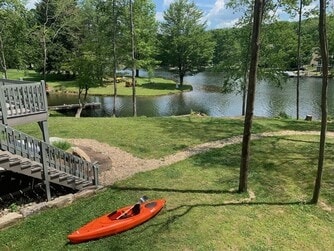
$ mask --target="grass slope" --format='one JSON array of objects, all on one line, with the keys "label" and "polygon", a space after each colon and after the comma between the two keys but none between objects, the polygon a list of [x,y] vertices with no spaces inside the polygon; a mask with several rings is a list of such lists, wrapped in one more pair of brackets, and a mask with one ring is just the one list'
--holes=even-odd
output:
[{"label": "grass slope", "polygon": [[[255,193],[255,198],[247,203],[248,194],[239,194],[235,192],[238,186],[241,144],[231,145],[194,156],[184,161],[152,171],[137,174],[127,180],[121,181],[92,197],[79,200],[64,208],[47,210],[24,220],[17,225],[0,232],[0,250],[197,250],[332,250],[334,243],[334,161],[332,157],[334,153],[334,138],[327,139],[325,168],[320,200],[333,210],[328,212],[322,208],[307,203],[311,197],[317,164],[318,136],[289,136],[264,138],[252,141],[251,168],[249,178],[249,189]],[[169,151],[174,152],[183,147],[211,140],[239,135],[243,123],[238,120],[199,118],[188,118],[166,118],[108,119],[96,121],[100,126],[100,132],[112,128],[115,134],[108,137],[104,134],[104,141],[114,145],[123,143],[123,147],[135,153],[140,153],[130,144],[130,138],[137,134],[147,152],[142,155],[151,156],[148,152],[155,152],[152,156],[160,156]],[[152,198],[164,197],[167,201],[166,207],[155,218],[140,226],[124,233],[114,236],[73,246],[67,242],[66,235],[93,218],[122,206],[133,203],[144,194]],[[76,136],[80,133],[86,137],[96,137],[100,140],[102,136],[95,132],[96,128],[91,120],[66,119],[62,123],[53,117],[50,121],[50,131],[58,136]],[[315,122],[310,123],[282,120],[261,120],[255,120],[254,130],[258,132],[288,129],[319,130],[319,123]],[[161,144],[154,141],[166,141],[166,150],[163,146],[160,153],[154,148]],[[37,133],[33,127],[26,127],[22,129]],[[127,127],[127,133],[121,131]],[[141,138],[146,137],[147,142]]]}]

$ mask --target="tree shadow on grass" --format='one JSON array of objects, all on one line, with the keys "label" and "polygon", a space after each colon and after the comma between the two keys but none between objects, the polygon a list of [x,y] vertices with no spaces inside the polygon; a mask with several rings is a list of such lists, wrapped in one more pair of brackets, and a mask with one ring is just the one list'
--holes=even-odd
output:
[{"label": "tree shadow on grass", "polygon": [[223,194],[221,193],[230,194],[236,194],[237,192],[236,190],[232,190],[208,189],[203,190],[199,189],[183,189],[163,188],[158,188],[150,187],[152,188],[144,187],[128,187],[124,186],[124,187],[117,186],[113,186],[110,188],[115,189],[121,191],[147,191],[164,192],[183,193],[194,193],[213,194]]},{"label": "tree shadow on grass", "polygon": [[[168,227],[168,225],[173,223],[189,213],[191,211],[196,208],[216,207],[241,206],[259,206],[263,205],[268,206],[280,206],[303,205],[314,205],[309,201],[288,201],[284,202],[280,201],[254,201],[250,198],[244,198],[233,200],[228,201],[224,201],[220,203],[211,203],[183,204],[171,209],[166,210],[167,213],[171,213],[173,216],[169,217],[165,223],[163,223],[161,227]],[[161,188],[135,187],[122,187],[114,186],[111,188],[123,191],[139,191],[143,192],[148,191],[164,192],[169,193],[188,193],[211,194],[239,194],[237,190],[232,190],[207,189],[203,190],[197,189],[181,189],[165,188]]]},{"label": "tree shadow on grass", "polygon": [[167,210],[167,213],[169,213],[172,215],[160,226],[162,230],[163,229],[167,228],[172,224],[179,220],[186,215],[190,213],[193,209],[200,208],[215,208],[233,206],[259,206],[263,205],[268,206],[281,206],[302,205],[314,205],[310,202],[301,201],[283,202],[267,202],[263,201],[255,202],[236,201],[234,202],[225,202],[213,204],[209,203],[204,203],[192,204],[190,205],[184,204],[174,208]]},{"label": "tree shadow on grass", "polygon": [[[285,206],[302,205],[314,205],[309,202],[301,201],[285,201],[287,202],[279,201],[253,201],[245,199],[237,199],[234,201],[224,201],[217,203],[206,203],[201,202],[195,203],[189,203],[186,201],[181,202],[180,204],[173,208],[168,209],[164,208],[159,214],[166,215],[159,220],[154,221],[150,224],[144,225],[146,226],[140,229],[140,234],[150,230],[158,234],[167,230],[167,229],[171,229],[172,225],[173,225],[180,221],[194,210],[200,208],[204,211],[210,208],[225,208],[238,206],[243,207],[248,207],[265,206],[269,207],[274,206]],[[188,189],[184,190],[180,189],[175,189],[151,188],[129,187],[119,187],[118,189],[122,190],[139,191],[151,191],[181,193],[192,193],[215,194],[219,194],[223,193],[228,194],[237,194],[237,191],[221,190],[196,190]],[[168,206],[168,200],[167,203]]]}]

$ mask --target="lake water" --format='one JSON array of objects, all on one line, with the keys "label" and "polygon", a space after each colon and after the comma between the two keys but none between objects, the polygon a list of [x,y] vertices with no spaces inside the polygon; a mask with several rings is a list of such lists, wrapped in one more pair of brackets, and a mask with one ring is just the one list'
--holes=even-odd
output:
[{"label": "lake water", "polygon": [[[204,72],[191,76],[185,77],[185,84],[189,84],[193,86],[193,91],[171,95],[152,97],[137,97],[137,115],[150,117],[159,116],[183,115],[192,112],[201,112],[213,117],[232,116],[241,116],[242,94],[236,93],[225,94],[220,91],[222,86],[223,75],[218,73]],[[254,111],[255,116],[273,117],[277,116],[281,113],[285,113],[292,117],[296,117],[296,78],[289,78],[281,87],[277,87],[267,82],[263,81],[257,84]],[[320,118],[321,114],[321,88],[322,86],[320,78],[301,78],[300,85],[300,118],[305,118],[306,115],[311,115],[316,119]],[[111,116],[113,108],[113,97],[93,96],[89,96],[89,102],[101,102],[102,108],[100,109],[83,111],[82,116]],[[118,117],[123,117],[132,116],[132,97],[116,97],[116,109]],[[61,95],[51,94],[48,98],[49,106],[64,104],[77,103],[77,96],[69,95]],[[334,116],[334,79],[329,80],[328,97],[328,108],[330,116]],[[154,75],[169,78],[176,78],[170,72],[158,71]]]}]

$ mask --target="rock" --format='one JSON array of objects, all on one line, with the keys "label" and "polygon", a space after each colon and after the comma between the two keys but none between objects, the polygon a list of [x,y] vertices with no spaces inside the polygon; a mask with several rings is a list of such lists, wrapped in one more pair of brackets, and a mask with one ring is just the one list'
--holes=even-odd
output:
[{"label": "rock", "polygon": [[95,190],[93,189],[87,189],[80,191],[74,194],[75,199],[77,199],[90,196],[94,194],[95,194]]},{"label": "rock", "polygon": [[10,226],[14,224],[24,216],[20,214],[15,212],[11,212],[13,213],[9,213],[4,216],[0,218],[0,229],[2,229],[6,227]]},{"label": "rock", "polygon": [[89,156],[81,149],[78,147],[72,147],[70,148],[66,151],[81,158],[89,162],[91,162],[91,160]]},{"label": "rock", "polygon": [[33,214],[38,212],[43,209],[46,208],[47,204],[46,202],[42,202],[42,203],[35,204],[31,206],[25,207],[20,210],[20,213],[24,216],[22,217],[26,217]]},{"label": "rock", "polygon": [[54,199],[54,200],[47,202],[47,206],[48,208],[61,207],[71,204],[73,202],[74,198],[73,194],[67,194],[69,195],[62,196]]}]

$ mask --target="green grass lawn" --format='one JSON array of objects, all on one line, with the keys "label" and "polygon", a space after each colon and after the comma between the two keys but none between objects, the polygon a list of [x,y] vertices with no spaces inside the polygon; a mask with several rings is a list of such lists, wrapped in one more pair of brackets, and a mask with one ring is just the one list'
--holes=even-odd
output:
[{"label": "green grass lawn", "polygon": [[[120,148],[142,158],[157,158],[172,154],[187,147],[207,142],[243,134],[243,119],[229,119],[195,116],[167,117],[162,117],[110,118],[105,117],[93,118],[50,117],[48,121],[49,127],[49,133],[51,137],[74,138],[91,138]],[[300,121],[277,119],[255,119],[253,127],[254,133],[259,133],[267,131],[292,130],[320,130],[320,123],[316,121]],[[41,134],[37,122],[32,124],[16,127],[19,129],[33,136],[41,138]],[[329,123],[328,129],[334,131],[333,123]]]},{"label": "green grass lawn", "polygon": [[[325,166],[320,200],[333,210],[329,212],[321,207],[307,204],[311,197],[317,164],[318,136],[295,136],[270,137],[252,141],[251,148],[251,167],[249,177],[249,189],[255,193],[255,199],[249,202],[239,203],[249,195],[235,193],[238,186],[241,144],[230,145],[222,149],[217,149],[194,156],[184,161],[152,171],[137,174],[127,180],[121,181],[94,196],[78,200],[69,206],[59,209],[49,209],[23,220],[18,224],[0,232],[0,250],[201,250],[332,250],[334,243],[334,158],[334,139],[329,137],[327,141]],[[95,138],[111,145],[119,146],[141,157],[156,157],[175,152],[186,147],[209,141],[242,134],[242,120],[211,118],[184,117],[180,118],[126,118],[122,119],[104,118],[99,119],[49,118],[50,136]],[[100,215],[125,205],[133,203],[144,194],[151,198],[165,198],[167,202],[166,206],[155,218],[140,226],[121,234],[90,242],[72,245],[67,242],[66,236],[82,225]],[[310,122],[286,120],[256,119],[254,123],[254,132],[285,130],[319,130],[319,122]],[[25,126],[21,129],[39,135],[37,127]],[[329,130],[333,130],[333,125],[329,123]],[[135,139],[133,145],[131,138]]]},{"label": "green grass lawn", "polygon": [[[146,78],[140,77],[137,78],[136,93],[137,96],[148,96],[165,95],[179,93],[183,91],[189,91],[193,88],[189,85],[183,85],[182,87],[176,88],[176,84],[173,80],[169,80],[161,78]],[[54,92],[74,93],[77,94],[78,92],[78,86],[75,80],[66,81],[62,81],[54,75],[50,75],[47,82],[49,89]],[[8,78],[11,79],[17,80],[21,78],[28,81],[39,81],[42,77],[37,73],[33,71],[27,71],[11,69],[8,72]],[[111,96],[114,95],[114,86],[111,80],[106,81],[104,86],[92,88],[89,89],[88,94],[91,95],[107,95]],[[124,81],[117,84],[117,95],[122,96],[132,96],[132,87],[126,87]],[[130,80],[128,77],[124,79]]]}]

